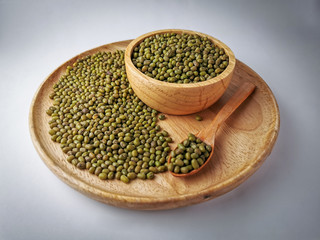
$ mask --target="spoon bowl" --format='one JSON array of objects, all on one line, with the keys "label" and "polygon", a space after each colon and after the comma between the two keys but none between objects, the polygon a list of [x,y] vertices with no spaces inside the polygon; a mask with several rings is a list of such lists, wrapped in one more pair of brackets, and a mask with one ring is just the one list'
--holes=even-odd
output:
[{"label": "spoon bowl", "polygon": [[[239,107],[241,103],[245,101],[255,89],[255,85],[249,82],[244,82],[237,91],[228,101],[221,109],[210,124],[205,128],[198,132],[195,136],[205,143],[211,146],[211,150],[210,154],[204,163],[197,169],[192,170],[187,173],[176,173],[169,171],[173,176],[180,177],[185,177],[193,175],[201,171],[211,160],[213,156],[215,139],[216,133],[219,128],[224,121]],[[171,163],[171,155],[169,155],[168,163]]]},{"label": "spoon bowl", "polygon": [[[210,145],[212,148],[211,152],[206,161],[197,169],[196,169],[184,174],[185,173],[175,173],[171,171],[169,171],[173,176],[180,177],[185,177],[193,175],[197,173],[203,169],[209,162],[211,159],[213,155],[214,149],[214,144]],[[168,159],[168,163],[172,162],[171,161],[171,154]],[[200,132],[196,135],[195,136],[203,141],[203,139],[201,139],[198,135]]]}]

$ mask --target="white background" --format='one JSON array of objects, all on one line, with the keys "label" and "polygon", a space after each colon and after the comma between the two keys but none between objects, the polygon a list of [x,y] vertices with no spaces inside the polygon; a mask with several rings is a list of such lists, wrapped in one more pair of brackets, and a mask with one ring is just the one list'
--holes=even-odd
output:
[{"label": "white background", "polygon": [[[307,239],[320,239],[320,156],[319,133],[320,15],[320,1],[168,1],[28,1],[0,0],[0,165],[0,239],[156,239]],[[61,181],[45,166],[32,145],[28,127],[28,115],[32,97],[43,80],[59,65],[81,52],[111,42],[135,38],[144,33],[164,28],[181,28],[204,32],[225,42],[234,52],[236,57],[260,74],[272,90],[279,104],[281,120],[280,134],[272,153],[258,171],[238,188],[216,199],[189,207],[164,211],[136,211],[117,208],[97,202],[72,189]]]}]

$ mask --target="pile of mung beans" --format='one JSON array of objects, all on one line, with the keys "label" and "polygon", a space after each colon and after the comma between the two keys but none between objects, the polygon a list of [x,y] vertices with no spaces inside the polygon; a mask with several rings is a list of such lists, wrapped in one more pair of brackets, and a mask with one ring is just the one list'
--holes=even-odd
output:
[{"label": "pile of mung beans", "polygon": [[205,163],[209,156],[212,150],[212,147],[193,135],[193,134],[189,133],[188,138],[181,143],[180,142],[175,150],[171,152],[171,160],[168,166],[168,170],[177,174],[185,174],[197,169]]},{"label": "pile of mung beans", "polygon": [[168,170],[166,162],[170,149],[169,144],[172,140],[168,133],[160,128],[157,124],[157,111],[152,109],[143,103],[134,93],[128,82],[125,70],[124,57],[124,51],[118,50],[114,52],[102,52],[88,56],[78,60],[71,66],[67,67],[66,72],[54,86],[53,91],[49,96],[53,101],[52,106],[46,111],[51,118],[49,122],[50,128],[49,133],[53,142],[59,143],[66,156],[66,160],[80,169],[86,169],[92,174],[96,174],[101,180],[112,179],[117,179],[127,183],[135,178],[144,179],[154,179],[154,174]]},{"label": "pile of mung beans", "polygon": [[155,79],[172,83],[188,83],[201,82],[215,77],[222,73],[225,70],[229,63],[229,58],[223,49],[214,44],[210,39],[194,34],[163,33],[165,34],[157,34],[144,39],[139,45],[134,48],[131,59],[133,63],[141,72],[150,77]]}]

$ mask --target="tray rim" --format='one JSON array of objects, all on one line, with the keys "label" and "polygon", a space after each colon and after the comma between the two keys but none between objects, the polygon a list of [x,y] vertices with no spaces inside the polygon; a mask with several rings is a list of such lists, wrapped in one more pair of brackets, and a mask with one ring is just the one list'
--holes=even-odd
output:
[{"label": "tray rim", "polygon": [[[224,194],[234,189],[251,176],[262,164],[270,154],[276,142],[280,127],[280,116],[278,104],[272,91],[265,81],[253,70],[247,65],[236,59],[237,64],[242,64],[246,66],[257,75],[265,86],[271,98],[276,111],[276,119],[274,119],[274,129],[269,133],[268,142],[265,143],[266,147],[255,160],[242,169],[234,176],[198,192],[179,195],[172,197],[159,197],[133,196],[122,194],[117,194],[105,191],[92,185],[85,183],[79,176],[67,174],[64,170],[57,165],[54,160],[49,157],[46,151],[42,148],[42,144],[35,130],[34,106],[39,96],[39,94],[46,82],[52,75],[66,64],[73,61],[75,59],[85,56],[101,48],[108,47],[109,45],[120,44],[127,45],[133,40],[123,40],[102,45],[85,51],[80,53],[66,61],[53,70],[42,82],[35,93],[32,100],[29,112],[29,130],[33,144],[40,157],[47,167],[61,180],[76,190],[98,201],[119,207],[144,210],[156,210],[167,209],[191,205],[209,200]],[[183,202],[188,200],[188,204],[177,204],[177,202]],[[176,203],[174,207],[168,207],[172,202]],[[160,204],[164,204],[160,207],[155,207]],[[123,205],[118,205],[119,201]],[[99,194],[96,193],[98,190]]]}]

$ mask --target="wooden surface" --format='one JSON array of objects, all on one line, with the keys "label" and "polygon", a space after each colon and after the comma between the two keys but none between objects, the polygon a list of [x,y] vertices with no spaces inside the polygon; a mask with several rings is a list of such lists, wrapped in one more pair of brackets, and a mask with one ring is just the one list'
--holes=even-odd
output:
[{"label": "wooden surface", "polygon": [[41,158],[51,171],[63,181],[75,189],[90,197],[99,201],[119,207],[148,210],[153,209],[169,209],[203,202],[221,195],[233,189],[243,182],[257,170],[270,153],[275,143],[278,134],[280,121],[277,103],[271,91],[265,82],[252,70],[240,61],[236,61],[235,71],[229,87],[221,99],[205,111],[197,113],[203,117],[203,121],[199,122],[194,119],[195,114],[184,116],[177,116],[167,115],[167,119],[159,122],[160,126],[169,132],[175,141],[172,146],[184,139],[187,133],[191,132],[195,133],[202,129],[210,123],[219,110],[236,90],[243,81],[250,81],[256,85],[256,90],[222,125],[217,133],[213,158],[208,165],[201,173],[185,178],[178,178],[173,176],[168,172],[157,174],[154,180],[134,180],[129,185],[117,180],[103,181],[84,170],[80,170],[66,161],[66,156],[61,150],[59,144],[52,142],[48,133],[49,127],[48,123],[49,119],[45,112],[52,102],[48,97],[53,85],[64,72],[67,66],[73,63],[79,58],[100,51],[112,51],[118,49],[124,49],[130,42],[129,40],[105,45],[85,52],[71,59],[56,69],[42,84],[35,95],[31,106],[29,120],[30,131],[33,143]]},{"label": "wooden surface", "polygon": [[[173,29],[155,31],[142,35],[131,42],[126,49],[125,58],[127,75],[130,83],[133,89],[141,100],[153,108],[161,112],[176,115],[184,115],[198,112],[207,108],[219,99],[225,91],[229,84],[233,74],[235,65],[235,56],[229,47],[217,39],[205,34],[193,31]],[[208,38],[221,48],[223,48],[229,57],[229,64],[225,70],[221,74],[214,78],[209,79],[203,82],[196,83],[182,84],[170,83],[157,80],[147,76],[138,70],[133,64],[131,60],[131,56],[134,48],[147,37],[167,32],[180,34],[184,33],[193,34]]]}]

